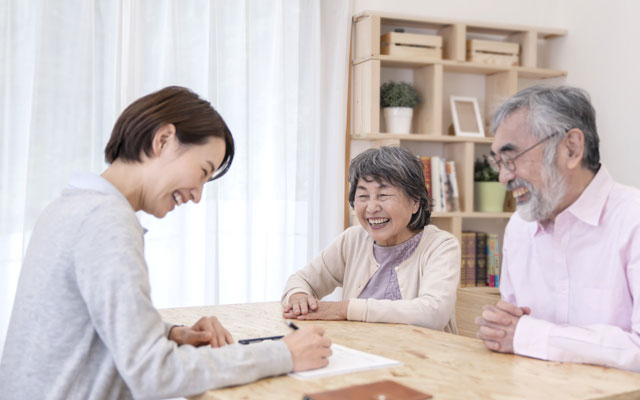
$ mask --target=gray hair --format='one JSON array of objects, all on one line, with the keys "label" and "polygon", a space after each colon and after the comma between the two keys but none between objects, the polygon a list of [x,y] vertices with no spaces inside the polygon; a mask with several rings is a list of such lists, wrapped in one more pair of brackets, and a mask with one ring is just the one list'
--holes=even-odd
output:
[{"label": "gray hair", "polygon": [[596,126],[595,111],[590,101],[589,95],[583,90],[575,87],[563,86],[554,87],[541,85],[535,85],[519,92],[505,102],[496,112],[493,116],[489,130],[494,133],[507,117],[521,109],[528,109],[528,121],[532,134],[540,140],[557,133],[551,140],[553,144],[545,147],[544,158],[546,164],[551,165],[555,159],[557,145],[565,136],[568,131],[574,128],[580,129],[584,134],[585,148],[582,163],[584,167],[594,172],[598,170],[600,164],[599,145],[599,139]]},{"label": "gray hair", "polygon": [[379,183],[385,182],[399,188],[410,198],[419,202],[419,210],[413,214],[407,226],[410,230],[415,231],[419,230],[430,223],[430,202],[425,183],[422,163],[417,157],[404,148],[398,147],[383,146],[383,147],[369,149],[355,157],[350,163],[348,180],[350,185],[349,196],[349,204],[354,207],[355,194],[358,183],[361,178],[372,179]]}]

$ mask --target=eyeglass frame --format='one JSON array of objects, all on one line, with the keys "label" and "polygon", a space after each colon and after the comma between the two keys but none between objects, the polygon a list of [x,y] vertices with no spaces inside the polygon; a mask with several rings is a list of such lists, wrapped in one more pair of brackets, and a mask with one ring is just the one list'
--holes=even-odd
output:
[{"label": "eyeglass frame", "polygon": [[524,154],[551,138],[557,136],[560,132],[556,132],[544,138],[512,157],[508,157],[497,159],[495,154],[490,154],[488,158],[489,164],[493,171],[500,174],[500,169],[502,164],[509,172],[515,172],[516,169],[515,160]]}]

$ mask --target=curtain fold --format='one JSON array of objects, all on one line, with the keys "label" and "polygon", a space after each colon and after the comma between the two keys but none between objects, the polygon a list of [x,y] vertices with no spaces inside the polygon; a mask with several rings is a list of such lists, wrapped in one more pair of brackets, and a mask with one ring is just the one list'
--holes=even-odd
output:
[{"label": "curtain fold", "polygon": [[140,221],[149,231],[145,236],[145,252],[150,273],[153,301],[158,308],[210,304],[278,300],[288,275],[302,266],[342,230],[344,155],[351,2],[338,0],[208,1],[97,0],[64,2],[0,0],[1,37],[0,42],[0,115],[2,123],[0,161],[0,350],[3,346],[21,261],[34,222],[45,206],[60,194],[72,170],[88,170],[99,174],[105,167],[103,150],[117,116],[132,100],[168,85],[187,86],[211,102],[227,122],[236,140],[236,157],[229,173],[222,180],[207,184],[200,204],[183,206],[160,220],[139,212]]}]

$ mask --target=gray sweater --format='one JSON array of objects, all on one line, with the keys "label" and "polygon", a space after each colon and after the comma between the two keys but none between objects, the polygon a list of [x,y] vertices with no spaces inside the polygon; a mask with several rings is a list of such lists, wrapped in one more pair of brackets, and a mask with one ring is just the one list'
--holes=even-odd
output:
[{"label": "gray sweater", "polygon": [[166,337],[171,324],[164,323],[151,301],[147,267],[144,259],[143,240],[144,231],[128,201],[107,181],[97,175],[75,174],[60,198],[46,208],[36,224],[24,259],[0,369],[0,399],[102,399],[159,398],[194,395],[212,388],[247,383],[265,376],[281,374],[292,370],[291,355],[283,341],[270,341],[248,346],[233,345],[220,348],[180,346]]}]

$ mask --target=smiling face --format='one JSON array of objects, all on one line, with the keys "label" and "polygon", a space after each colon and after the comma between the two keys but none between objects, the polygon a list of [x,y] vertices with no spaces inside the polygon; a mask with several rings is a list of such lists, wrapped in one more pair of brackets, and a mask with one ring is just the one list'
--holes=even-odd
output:
[{"label": "smiling face", "polygon": [[172,125],[168,125],[158,130],[153,144],[155,156],[144,161],[147,165],[146,181],[141,198],[141,209],[146,212],[155,216],[161,218],[178,206],[189,201],[196,203],[200,202],[203,186],[220,166],[225,154],[225,144],[223,138],[211,137],[203,144],[193,145],[186,145],[179,143]]},{"label": "smiling face", "polygon": [[[553,163],[546,165],[543,156],[546,143],[542,143],[519,157],[515,161],[515,171],[509,171],[503,166],[500,170],[499,180],[512,192],[517,204],[517,211],[523,219],[530,221],[544,221],[552,218],[557,211],[565,195],[567,186],[563,175]],[[499,158],[511,157],[528,148],[539,141],[531,132],[527,119],[527,109],[521,109],[508,116],[496,130],[494,141],[491,147],[492,153]]]},{"label": "smiling face", "polygon": [[407,227],[413,214],[418,211],[419,202],[408,197],[402,189],[384,182],[380,183],[366,176],[358,181],[354,202],[354,207],[360,223],[367,231],[376,243],[381,246],[391,246],[399,244],[413,237],[414,233]]}]

